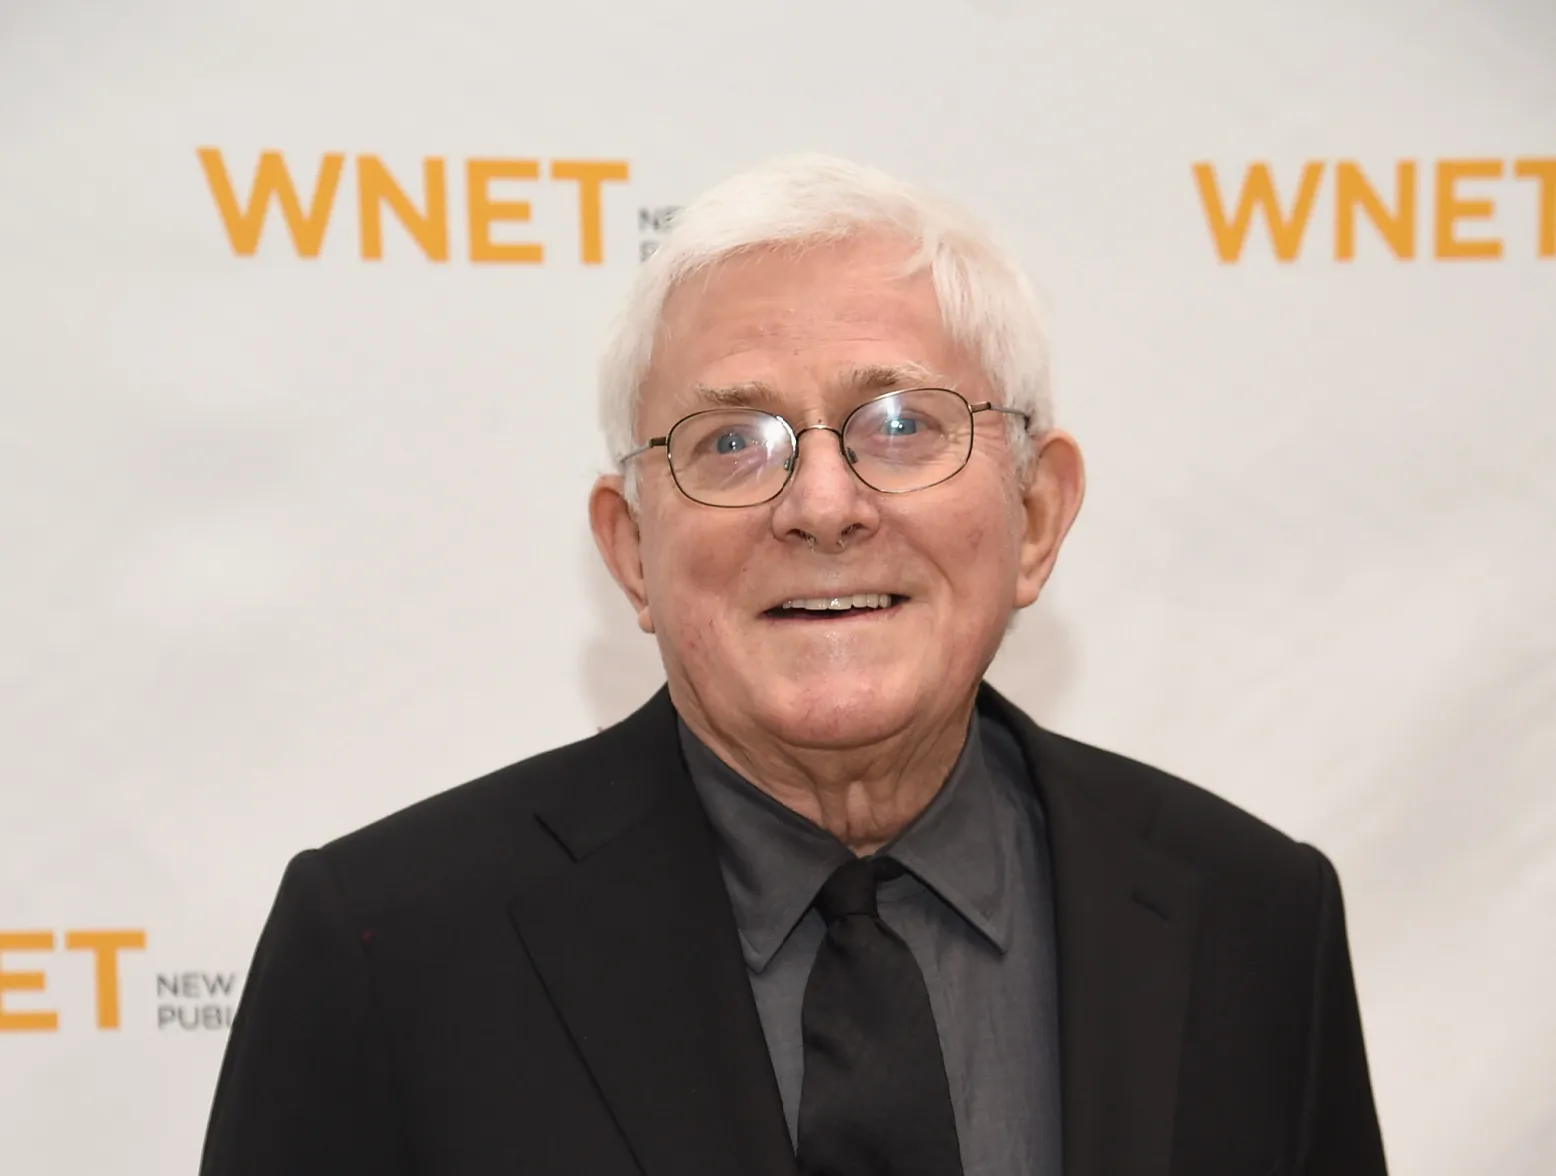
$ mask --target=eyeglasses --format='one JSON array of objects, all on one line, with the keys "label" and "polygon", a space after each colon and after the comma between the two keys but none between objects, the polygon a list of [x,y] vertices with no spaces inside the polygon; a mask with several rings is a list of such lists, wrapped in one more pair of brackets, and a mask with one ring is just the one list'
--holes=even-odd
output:
[{"label": "eyeglasses", "polygon": [[817,424],[796,431],[782,416],[745,407],[702,410],[680,419],[664,436],[656,437],[620,458],[623,463],[654,448],[664,448],[674,484],[687,498],[707,506],[733,508],[761,505],[780,494],[792,478],[797,462],[799,435],[814,430],[834,433],[849,470],[866,486],[884,493],[898,494],[924,489],[949,479],[965,467],[972,450],[975,414],[990,411],[1018,417],[1030,428],[1030,414],[985,402],[974,405],[952,390],[936,388],[919,388],[885,393],[852,409],[839,430]]}]

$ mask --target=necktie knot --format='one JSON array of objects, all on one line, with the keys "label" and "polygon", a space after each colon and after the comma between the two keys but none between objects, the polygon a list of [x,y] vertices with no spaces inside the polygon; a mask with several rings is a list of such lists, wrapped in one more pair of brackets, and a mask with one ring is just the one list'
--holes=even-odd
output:
[{"label": "necktie knot", "polygon": [[861,858],[857,857],[841,865],[823,885],[814,902],[814,906],[829,926],[838,919],[851,915],[862,915],[874,918],[878,916],[877,897],[878,883],[903,874],[903,867],[894,861],[872,855]]}]

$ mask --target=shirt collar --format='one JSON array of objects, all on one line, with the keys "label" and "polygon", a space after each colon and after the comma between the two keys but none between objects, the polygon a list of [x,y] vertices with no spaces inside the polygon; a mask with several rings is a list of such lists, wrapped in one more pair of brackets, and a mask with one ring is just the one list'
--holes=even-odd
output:
[{"label": "shirt collar", "polygon": [[[682,722],[677,726],[690,775],[715,832],[718,854],[748,966],[760,974],[808,910],[816,893],[835,869],[849,859],[851,851],[829,833],[755,787],[716,756]],[[1011,917],[1007,874],[1016,867],[1012,838],[985,754],[981,717],[974,713],[962,750],[946,782],[922,814],[879,852],[896,859],[1003,954],[1009,942]]]}]

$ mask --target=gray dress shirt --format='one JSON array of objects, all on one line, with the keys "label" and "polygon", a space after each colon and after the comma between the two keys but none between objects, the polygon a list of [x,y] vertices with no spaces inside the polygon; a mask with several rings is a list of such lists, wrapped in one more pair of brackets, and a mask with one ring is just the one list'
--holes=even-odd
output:
[{"label": "gray dress shirt", "polygon": [[[910,871],[879,888],[880,917],[906,942],[925,976],[945,1061],[966,1176],[1059,1176],[1061,1164],[1057,1009],[1051,885],[1044,818],[1016,739],[993,720],[975,715],[961,754],[945,784],[926,810],[882,851]],[[796,1136],[803,1069],[801,1011],[805,986],[826,926],[810,905],[824,881],[851,853],[840,841],[756,788],[723,763],[681,723],[681,742],[692,779],[715,831],[718,853],[791,1136]]]}]

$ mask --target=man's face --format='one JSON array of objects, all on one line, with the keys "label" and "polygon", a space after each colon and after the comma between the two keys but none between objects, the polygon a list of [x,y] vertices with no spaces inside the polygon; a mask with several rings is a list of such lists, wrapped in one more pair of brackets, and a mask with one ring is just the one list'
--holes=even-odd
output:
[{"label": "man's face", "polygon": [[[766,737],[797,747],[856,747],[889,738],[917,723],[944,723],[963,709],[997,648],[1013,609],[1033,602],[1051,563],[1054,504],[1037,491],[1041,478],[1018,482],[1003,414],[977,415],[972,453],[964,469],[942,484],[904,494],[877,493],[851,474],[833,433],[803,433],[796,471],[777,499],[736,510],[696,504],[675,489],[661,448],[639,455],[639,510],[634,524],[606,479],[593,505],[596,534],[618,579],[638,608],[640,624],[657,635],[675,703],[689,721],[741,739]],[[884,391],[927,384],[956,389],[972,403],[994,398],[976,363],[947,337],[929,275],[898,276],[911,247],[894,237],[871,236],[794,253],[766,249],[727,259],[671,294],[643,394],[639,436],[660,436],[687,414],[712,406],[735,391],[800,428],[820,424],[839,429],[851,408]],[[821,613],[781,609],[786,601],[848,597],[889,593],[892,606]]]}]

